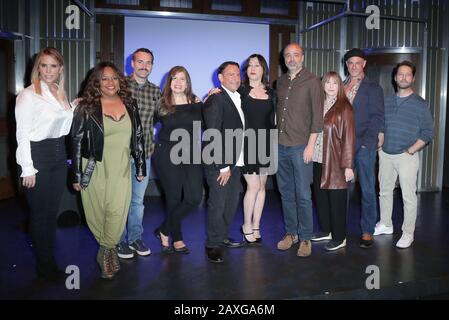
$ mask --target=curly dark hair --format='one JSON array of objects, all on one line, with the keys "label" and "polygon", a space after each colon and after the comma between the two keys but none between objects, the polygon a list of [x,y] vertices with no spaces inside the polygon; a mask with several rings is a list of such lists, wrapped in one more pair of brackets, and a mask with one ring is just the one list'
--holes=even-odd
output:
[{"label": "curly dark hair", "polygon": [[113,63],[108,61],[104,61],[97,64],[91,73],[89,77],[85,88],[82,94],[82,104],[86,108],[91,110],[97,106],[101,105],[101,96],[100,83],[104,69],[109,66],[115,72],[119,79],[120,90],[118,94],[124,104],[127,105],[132,104],[133,100],[127,84],[126,79],[124,75]]}]

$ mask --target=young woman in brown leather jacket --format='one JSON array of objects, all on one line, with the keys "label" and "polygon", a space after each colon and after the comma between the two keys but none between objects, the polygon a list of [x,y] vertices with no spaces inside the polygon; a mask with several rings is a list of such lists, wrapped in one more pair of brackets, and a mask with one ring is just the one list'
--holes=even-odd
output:
[{"label": "young woman in brown leather jacket", "polygon": [[[75,190],[80,191],[87,222],[91,231],[100,245],[97,258],[102,274],[102,278],[110,279],[119,271],[120,267],[116,249],[125,225],[131,197],[131,178],[142,180],[146,173],[146,166],[143,143],[143,133],[136,102],[128,91],[124,77],[120,70],[113,64],[109,62],[101,62],[95,68],[90,76],[80,104],[75,111],[72,128],[72,155],[74,176],[73,185]],[[136,164],[135,178],[130,169],[130,159],[132,155]]]},{"label": "young woman in brown leather jacket", "polygon": [[319,134],[315,146],[313,158],[314,163],[313,174],[313,181],[317,212],[321,228],[321,232],[312,237],[311,241],[330,240],[324,248],[330,252],[346,246],[347,187],[349,182],[354,176],[353,170],[355,153],[355,127],[353,118],[352,107],[344,92],[342,80],[336,72],[328,72],[321,78],[325,94],[324,107],[324,123],[323,132]]}]

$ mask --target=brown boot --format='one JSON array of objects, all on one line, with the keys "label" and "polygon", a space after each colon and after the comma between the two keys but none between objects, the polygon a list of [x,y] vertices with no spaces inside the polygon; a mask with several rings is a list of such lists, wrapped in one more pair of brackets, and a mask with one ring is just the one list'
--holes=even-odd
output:
[{"label": "brown boot", "polygon": [[111,257],[113,272],[114,274],[120,271],[120,264],[118,255],[117,248],[110,249],[111,251]]},{"label": "brown boot", "polygon": [[300,257],[309,257],[311,254],[312,249],[312,245],[310,240],[306,240],[304,241],[300,241],[300,244],[297,252],[297,256]]},{"label": "brown boot", "polygon": [[297,235],[293,235],[287,234],[282,238],[282,240],[278,242],[277,247],[278,250],[280,250],[284,251],[290,249],[292,245],[298,242],[298,238]]},{"label": "brown boot", "polygon": [[108,249],[104,246],[100,246],[100,248],[97,254],[97,263],[99,264],[101,272],[101,277],[105,279],[111,279],[115,276],[114,275],[112,264],[112,258],[110,249]]}]

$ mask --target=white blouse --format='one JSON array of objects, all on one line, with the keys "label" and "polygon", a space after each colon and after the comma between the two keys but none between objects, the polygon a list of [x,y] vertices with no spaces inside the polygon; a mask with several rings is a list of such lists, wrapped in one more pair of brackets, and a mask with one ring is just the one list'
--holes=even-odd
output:
[{"label": "white blouse", "polygon": [[58,138],[67,135],[70,131],[73,115],[73,111],[72,107],[64,108],[50,91],[47,84],[41,81],[42,95],[38,95],[35,91],[34,85],[31,85],[20,92],[16,100],[15,112],[17,129],[16,130],[16,136],[18,145],[16,153],[16,160],[22,169],[21,177],[31,176],[38,172],[33,165],[33,161],[31,157],[31,148],[30,143],[52,138]]}]

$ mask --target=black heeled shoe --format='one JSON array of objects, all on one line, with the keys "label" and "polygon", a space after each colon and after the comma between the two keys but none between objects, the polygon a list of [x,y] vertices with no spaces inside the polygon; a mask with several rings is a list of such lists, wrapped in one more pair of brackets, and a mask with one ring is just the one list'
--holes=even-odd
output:
[{"label": "black heeled shoe", "polygon": [[163,245],[162,240],[161,234],[162,234],[158,227],[157,229],[154,230],[154,234],[156,238],[160,240],[161,244],[161,246],[162,252],[167,253],[168,253],[172,251],[170,246],[167,246]]},{"label": "black heeled shoe", "polygon": [[253,234],[253,232],[249,233],[245,233],[243,229],[243,227],[242,225],[240,230],[243,236],[243,238],[247,244],[254,244],[257,242],[255,241],[251,241],[247,239],[247,235],[248,236]]},{"label": "black heeled shoe", "polygon": [[173,247],[173,250],[177,253],[185,254],[189,254],[190,252],[190,251],[187,246],[184,246],[179,248]]},{"label": "black heeled shoe", "polygon": [[[262,242],[262,237],[253,237],[257,240],[255,241],[257,244],[261,244]],[[253,233],[255,231],[260,231],[260,229],[253,229]]]},{"label": "black heeled shoe", "polygon": [[184,254],[189,254],[190,252],[189,248],[185,244],[184,242],[184,246],[177,248],[175,247],[175,243],[181,241],[183,242],[183,240],[177,240],[179,241],[174,241],[173,244],[173,248],[174,252]]}]

